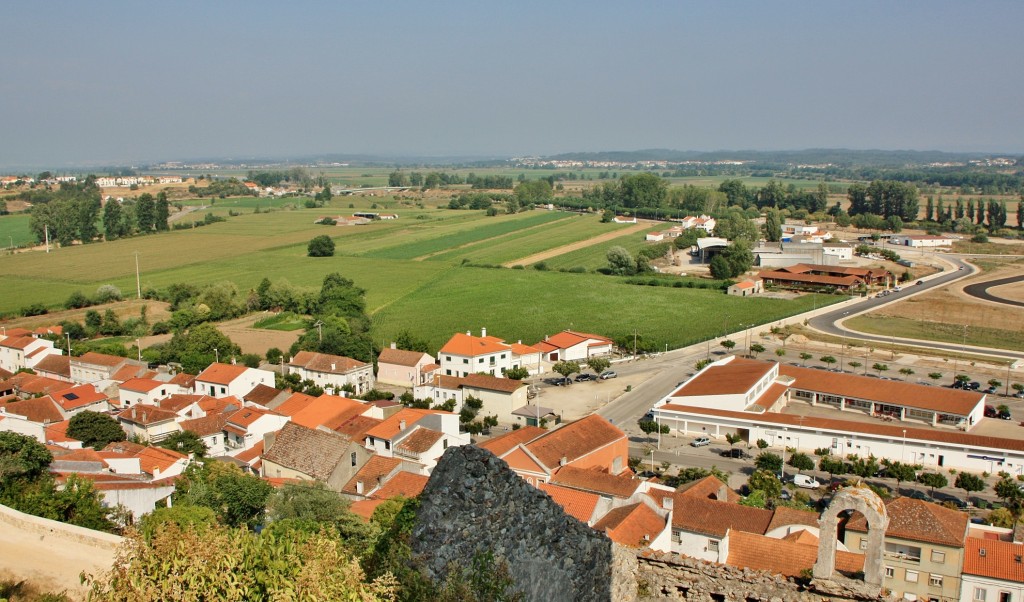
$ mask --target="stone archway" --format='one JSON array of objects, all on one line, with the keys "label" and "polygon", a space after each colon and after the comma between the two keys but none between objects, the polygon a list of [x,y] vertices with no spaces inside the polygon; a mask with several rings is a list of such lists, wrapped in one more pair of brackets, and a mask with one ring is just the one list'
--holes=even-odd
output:
[{"label": "stone archway", "polygon": [[865,551],[864,580],[866,585],[881,588],[883,579],[883,566],[884,536],[889,523],[889,519],[885,505],[875,493],[865,486],[860,485],[841,489],[834,497],[831,503],[819,520],[820,534],[817,560],[813,569],[814,579],[832,579],[835,568],[835,560],[837,545],[836,535],[838,524],[838,515],[845,510],[856,510],[866,516],[868,527],[868,544]]}]

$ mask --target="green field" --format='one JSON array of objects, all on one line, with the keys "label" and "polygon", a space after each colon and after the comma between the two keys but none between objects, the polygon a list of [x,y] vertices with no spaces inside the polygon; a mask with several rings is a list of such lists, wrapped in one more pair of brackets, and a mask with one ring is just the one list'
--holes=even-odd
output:
[{"label": "green field", "polygon": [[0,216],[0,247],[5,248],[12,246],[17,247],[35,242],[35,235],[30,229],[29,225],[31,217],[27,214],[14,214],[10,215]]},{"label": "green field", "polygon": [[550,269],[570,269],[576,267],[583,267],[589,270],[594,270],[607,264],[607,250],[617,245],[624,248],[634,255],[643,247],[655,244],[645,240],[646,232],[659,230],[661,228],[654,228],[650,230],[627,234],[605,242],[566,253],[545,261]]},{"label": "green field", "polygon": [[[113,283],[130,295],[136,288],[135,260],[137,252],[142,287],[162,289],[173,283],[233,282],[244,296],[264,278],[317,288],[327,272],[339,272],[367,290],[367,309],[373,318],[375,340],[386,342],[404,329],[438,347],[454,332],[486,328],[497,336],[530,342],[569,327],[616,337],[634,333],[659,346],[676,347],[736,329],[739,323],[768,322],[805,310],[813,300],[739,299],[709,290],[627,285],[619,277],[463,266],[463,260],[481,264],[498,264],[613,232],[624,226],[601,223],[597,215],[539,211],[489,217],[484,212],[426,208],[391,198],[359,199],[344,197],[332,202],[331,207],[254,213],[255,204],[232,205],[218,200],[217,211],[231,209],[242,213],[212,225],[127,239],[0,257],[0,312],[11,313],[37,302],[57,309],[74,290],[92,294],[102,284]],[[645,244],[642,233],[633,233],[548,260],[551,267],[602,267],[608,247],[618,244],[635,251]],[[353,227],[333,227],[312,224],[318,216],[351,214],[350,203],[361,209],[384,205],[401,218]],[[305,245],[314,236],[326,233],[336,241],[335,257],[307,258]],[[296,324],[286,321],[264,327],[291,328]]]}]

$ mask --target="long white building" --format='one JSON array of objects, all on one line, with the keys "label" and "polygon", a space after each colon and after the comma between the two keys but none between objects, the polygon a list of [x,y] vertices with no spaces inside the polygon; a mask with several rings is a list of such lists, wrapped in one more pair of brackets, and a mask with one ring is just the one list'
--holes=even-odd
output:
[{"label": "long white building", "polygon": [[[651,410],[656,420],[678,433],[719,437],[735,433],[751,444],[762,438],[772,446],[785,446],[809,452],[826,447],[839,457],[855,454],[938,467],[976,471],[1024,473],[1024,441],[972,434],[971,430],[982,420],[986,395],[979,393],[782,365],[775,362],[743,359],[730,356],[705,367],[672,393],[657,402]],[[817,407],[813,412],[796,413],[786,410],[788,406],[802,403]]]}]

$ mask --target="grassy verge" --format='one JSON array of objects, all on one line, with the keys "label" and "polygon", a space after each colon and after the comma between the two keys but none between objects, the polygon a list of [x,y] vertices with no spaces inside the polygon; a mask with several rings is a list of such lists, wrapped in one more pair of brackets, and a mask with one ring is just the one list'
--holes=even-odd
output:
[{"label": "grassy verge", "polygon": [[964,326],[954,324],[915,320],[899,317],[863,315],[848,319],[843,323],[850,329],[871,334],[927,340],[1013,350],[1024,351],[1024,341],[1021,337],[1021,333],[1007,330],[974,326],[966,329],[966,339]]},{"label": "grassy verge", "polygon": [[283,312],[257,321],[253,324],[253,328],[283,331],[293,331],[305,328],[306,324],[306,319],[292,312]]}]

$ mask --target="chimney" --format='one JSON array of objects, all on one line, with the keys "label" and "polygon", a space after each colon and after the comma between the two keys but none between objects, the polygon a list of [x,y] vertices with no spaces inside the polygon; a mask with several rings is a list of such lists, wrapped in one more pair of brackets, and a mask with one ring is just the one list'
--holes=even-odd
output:
[{"label": "chimney", "polygon": [[331,369],[332,371],[336,371],[336,363],[331,363]]},{"label": "chimney", "polygon": [[276,442],[277,431],[272,431],[264,434],[263,441],[264,439],[264,450],[270,450]]},{"label": "chimney", "polygon": [[568,462],[568,460],[566,456],[564,456],[560,459],[559,464],[559,466],[566,466]]},{"label": "chimney", "polygon": [[392,349],[396,349],[396,344],[395,342],[391,342],[390,344],[390,348]]},{"label": "chimney", "polygon": [[986,549],[984,548],[979,548],[979,554],[981,557],[985,557],[986,555]]},{"label": "chimney", "polygon": [[137,408],[133,407],[131,413],[132,419],[136,419],[137,417]]},{"label": "chimney", "polygon": [[481,330],[481,337],[484,338],[487,336],[487,332],[486,327],[483,327]]},{"label": "chimney", "polygon": [[663,500],[663,505],[664,509],[669,510],[673,510],[674,504],[674,498],[670,496],[666,496]]},{"label": "chimney", "polygon": [[360,480],[356,482],[356,493],[359,494],[363,494],[364,490],[364,485],[363,481]]},{"label": "chimney", "polygon": [[406,428],[406,424],[407,424],[405,420],[401,420],[400,423],[400,431],[404,431]]},{"label": "chimney", "polygon": [[719,488],[716,495],[716,499],[719,501],[728,501],[728,495],[727,497],[728,488],[723,483]]},{"label": "chimney", "polygon": [[467,330],[466,333],[467,336],[471,336],[471,331]]}]

